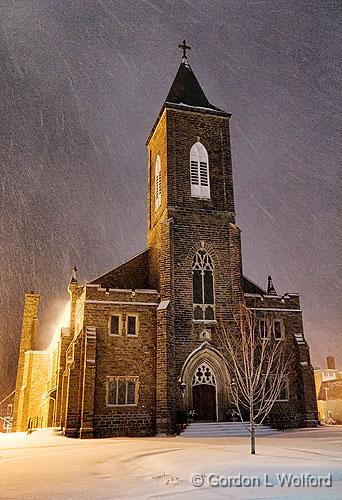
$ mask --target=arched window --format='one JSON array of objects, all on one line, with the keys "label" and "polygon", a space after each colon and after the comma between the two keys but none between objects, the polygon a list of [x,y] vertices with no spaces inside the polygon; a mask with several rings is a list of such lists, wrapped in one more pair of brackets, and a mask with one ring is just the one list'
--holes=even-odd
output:
[{"label": "arched window", "polygon": [[200,142],[196,142],[192,147],[190,151],[190,170],[191,192],[191,196],[195,197],[206,198],[210,198],[209,170],[208,154],[204,146]]},{"label": "arched window", "polygon": [[209,254],[203,250],[199,250],[194,256],[192,269],[193,279],[193,303],[194,319],[205,320],[214,320],[215,316],[214,295],[213,272],[213,265],[212,260]]},{"label": "arched window", "polygon": [[160,207],[161,203],[161,165],[160,156],[158,155],[156,160],[155,167],[155,210],[156,210]]}]

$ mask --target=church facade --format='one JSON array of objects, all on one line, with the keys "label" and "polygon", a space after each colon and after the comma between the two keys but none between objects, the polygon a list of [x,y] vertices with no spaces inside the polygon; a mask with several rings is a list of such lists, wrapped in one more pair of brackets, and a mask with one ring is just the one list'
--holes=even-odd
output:
[{"label": "church facade", "polygon": [[36,351],[36,338],[39,295],[33,292],[26,295],[15,399],[13,430],[24,431],[35,418],[44,426],[60,426],[66,435],[72,437],[137,436],[175,433],[181,411],[192,411],[198,420],[224,421],[229,419],[231,408],[229,376],[217,332],[223,326],[239,333],[236,320],[242,304],[257,315],[262,335],[284,343],[293,357],[288,382],[269,417],[270,424],[276,426],[299,427],[316,425],[317,411],[313,373],[307,342],[304,337],[299,294],[277,295],[270,277],[266,291],[243,275],[241,253],[240,229],[236,226],[229,126],[230,114],[215,107],[207,99],[184,54],[182,61],[169,93],[147,140],[148,164],[148,200],[147,249],[89,284],[78,284],[75,269],[69,286],[70,302],[69,326],[58,331],[48,351]]}]

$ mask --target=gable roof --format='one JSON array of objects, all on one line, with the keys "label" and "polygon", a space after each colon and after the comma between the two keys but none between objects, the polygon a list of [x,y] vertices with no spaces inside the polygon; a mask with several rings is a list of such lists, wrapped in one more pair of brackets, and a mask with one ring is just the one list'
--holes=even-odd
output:
[{"label": "gable roof", "polygon": [[147,249],[110,271],[90,282],[89,284],[98,284],[105,288],[130,289],[150,289],[149,276],[149,249]]},{"label": "gable roof", "polygon": [[245,276],[243,274],[241,277],[241,284],[243,292],[244,293],[249,293],[253,294],[266,295],[266,291],[256,284],[251,280]]}]

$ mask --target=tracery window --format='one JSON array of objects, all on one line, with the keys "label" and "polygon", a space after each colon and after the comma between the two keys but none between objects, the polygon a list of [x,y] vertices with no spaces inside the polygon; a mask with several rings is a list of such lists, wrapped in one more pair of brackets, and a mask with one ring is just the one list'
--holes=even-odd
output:
[{"label": "tracery window", "polygon": [[192,269],[193,279],[193,303],[194,319],[199,320],[214,320],[215,318],[213,271],[213,264],[210,256],[205,250],[199,250],[194,256]]},{"label": "tracery window", "polygon": [[209,199],[210,197],[209,169],[209,164],[207,150],[200,142],[196,142],[192,147],[190,151],[190,170],[191,192],[191,196],[196,197]]},{"label": "tracery window", "polygon": [[193,376],[192,383],[193,387],[195,385],[203,384],[212,385],[216,385],[215,377],[212,370],[207,363],[203,362],[198,367],[195,372]]}]

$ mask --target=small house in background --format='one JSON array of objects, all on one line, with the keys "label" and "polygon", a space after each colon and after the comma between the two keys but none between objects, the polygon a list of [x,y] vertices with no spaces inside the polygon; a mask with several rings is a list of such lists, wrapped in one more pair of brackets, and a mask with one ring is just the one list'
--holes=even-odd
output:
[{"label": "small house in background", "polygon": [[13,414],[13,407],[15,391],[13,391],[5,397],[0,403],[0,432],[6,433],[7,432],[11,432],[12,428]]},{"label": "small house in background", "polygon": [[327,368],[322,370],[320,369],[315,369],[315,380],[319,417],[321,423],[333,423],[342,424],[342,370],[336,369],[335,364],[335,360],[333,356],[329,355],[327,358]]}]

